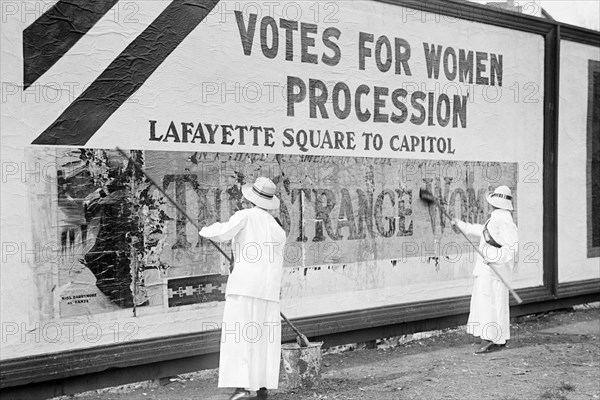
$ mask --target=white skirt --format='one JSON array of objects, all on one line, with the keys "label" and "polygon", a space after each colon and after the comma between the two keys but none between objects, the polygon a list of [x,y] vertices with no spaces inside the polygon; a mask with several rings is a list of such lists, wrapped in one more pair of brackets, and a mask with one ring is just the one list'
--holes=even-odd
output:
[{"label": "white skirt", "polygon": [[240,295],[228,295],[225,304],[221,338],[219,376],[218,387],[223,388],[243,388],[254,391],[264,387],[268,389],[277,389],[278,385],[281,353],[281,328],[280,307],[279,303]]},{"label": "white skirt", "polygon": [[467,332],[485,340],[489,340],[496,344],[504,344],[510,337],[509,293],[508,290],[501,281],[487,276],[476,276],[470,306],[470,312],[467,327]]}]

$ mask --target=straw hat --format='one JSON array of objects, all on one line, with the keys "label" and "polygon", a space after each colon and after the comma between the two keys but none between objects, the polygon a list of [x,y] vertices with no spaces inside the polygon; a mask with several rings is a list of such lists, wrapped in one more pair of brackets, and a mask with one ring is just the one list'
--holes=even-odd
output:
[{"label": "straw hat", "polygon": [[242,187],[242,193],[245,198],[255,204],[255,205],[264,209],[271,210],[278,209],[280,205],[280,200],[274,195],[276,191],[276,185],[269,179],[265,177],[258,177],[254,183],[255,184],[248,184]]},{"label": "straw hat", "polygon": [[503,185],[496,188],[493,193],[488,194],[487,199],[488,203],[497,208],[506,210],[513,211],[512,198],[512,193],[509,187]]}]

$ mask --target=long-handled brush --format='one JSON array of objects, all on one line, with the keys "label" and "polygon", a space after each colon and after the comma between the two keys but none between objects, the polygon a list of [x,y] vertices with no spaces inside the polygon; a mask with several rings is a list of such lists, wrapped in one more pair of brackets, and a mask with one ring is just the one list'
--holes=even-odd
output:
[{"label": "long-handled brush", "polygon": [[[450,221],[452,221],[452,219],[448,213],[431,192],[426,189],[420,188],[419,195],[420,199],[429,204],[435,204]],[[517,302],[518,304],[522,304],[522,300],[519,296],[510,286],[495,268],[489,266],[490,268],[506,287]],[[467,236],[457,225],[456,228],[465,238],[483,259],[485,259],[484,255],[479,249]]]},{"label": "long-handled brush", "polygon": [[283,313],[280,313],[281,316],[285,321],[297,335],[297,340],[298,344],[302,347],[308,347],[311,345],[307,337],[298,330],[288,319]]},{"label": "long-handled brush", "polygon": [[[121,148],[117,147],[116,150],[134,166],[134,168],[144,175],[149,182],[184,216],[199,232],[201,229],[197,223],[191,218],[181,206],[177,203],[135,162],[129,155],[124,152]],[[281,316],[297,335],[299,339],[298,341],[301,347],[308,347],[310,344],[306,336],[301,333],[287,318],[283,313],[280,313]],[[220,246],[215,242],[209,239],[210,243],[214,245],[223,255],[229,262],[232,270],[233,268],[234,262],[233,258],[226,254]]]}]

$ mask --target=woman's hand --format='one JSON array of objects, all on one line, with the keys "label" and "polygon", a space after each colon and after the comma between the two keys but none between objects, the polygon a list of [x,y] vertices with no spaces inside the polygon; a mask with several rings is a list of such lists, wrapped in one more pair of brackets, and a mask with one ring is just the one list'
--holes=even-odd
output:
[{"label": "woman's hand", "polygon": [[464,223],[459,219],[457,218],[453,218],[451,221],[451,224],[455,233],[461,233],[460,224]]}]

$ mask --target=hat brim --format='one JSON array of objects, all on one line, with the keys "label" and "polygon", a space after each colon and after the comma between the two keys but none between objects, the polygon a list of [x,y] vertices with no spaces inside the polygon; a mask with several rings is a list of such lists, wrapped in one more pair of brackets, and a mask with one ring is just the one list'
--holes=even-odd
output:
[{"label": "hat brim", "polygon": [[253,184],[247,184],[242,187],[242,193],[245,198],[253,203],[257,206],[269,210],[274,210],[280,208],[280,201],[277,196],[273,196],[270,200],[259,196],[252,190]]},{"label": "hat brim", "polygon": [[493,206],[497,208],[512,211],[514,210],[512,204],[511,200],[496,197],[492,197],[491,193],[486,196],[486,198],[487,202]]}]

